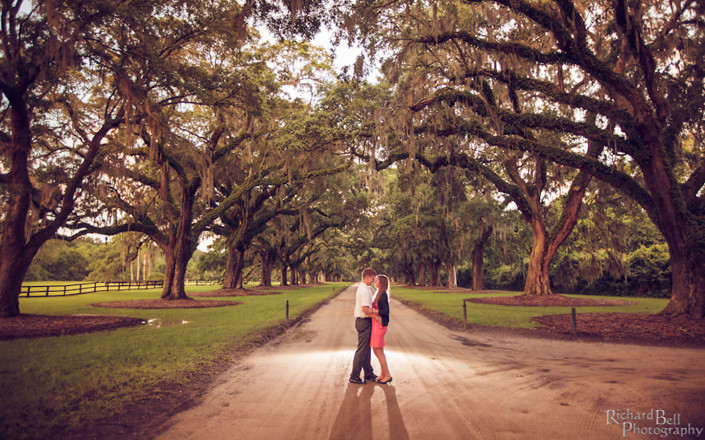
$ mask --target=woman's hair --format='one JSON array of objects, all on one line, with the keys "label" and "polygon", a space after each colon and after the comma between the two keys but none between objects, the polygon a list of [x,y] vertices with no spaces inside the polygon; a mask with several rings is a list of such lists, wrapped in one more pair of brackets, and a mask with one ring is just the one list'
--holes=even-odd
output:
[{"label": "woman's hair", "polygon": [[374,303],[377,303],[382,293],[387,293],[388,297],[391,297],[388,277],[385,275],[377,275],[375,282],[375,286],[378,290],[374,299]]},{"label": "woman's hair", "polygon": [[379,280],[379,284],[375,283],[376,287],[381,291],[378,293],[382,293],[387,292],[387,291],[389,287],[389,281],[386,275],[377,275],[376,279],[374,280]]}]

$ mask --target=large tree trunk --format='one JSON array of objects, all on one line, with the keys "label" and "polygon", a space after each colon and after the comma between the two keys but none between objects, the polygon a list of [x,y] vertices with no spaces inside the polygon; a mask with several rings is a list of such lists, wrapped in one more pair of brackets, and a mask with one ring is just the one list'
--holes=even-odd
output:
[{"label": "large tree trunk", "polygon": [[175,252],[172,246],[163,246],[162,248],[165,258],[165,271],[163,285],[162,289],[161,298],[167,298],[171,297],[172,290],[176,264],[175,261]]},{"label": "large tree trunk", "polygon": [[273,265],[276,258],[276,251],[272,249],[268,249],[260,253],[262,261],[262,270],[261,285],[266,286],[272,286],[271,278]]},{"label": "large tree trunk", "polygon": [[190,189],[186,188],[182,188],[181,208],[181,217],[175,243],[173,256],[173,274],[167,288],[167,280],[165,276],[165,284],[162,293],[162,298],[175,300],[188,298],[185,292],[185,281],[187,266],[194,250],[192,245],[191,230],[193,215],[193,200],[197,185],[193,184]]},{"label": "large tree trunk", "polygon": [[419,280],[418,285],[421,286],[425,286],[426,284],[426,266],[425,262],[421,262],[419,269]]},{"label": "large tree trunk", "polygon": [[185,292],[185,280],[187,267],[190,257],[187,252],[177,252],[175,260],[175,268],[170,294],[166,299],[188,299],[188,298]]},{"label": "large tree trunk", "polygon": [[472,282],[472,289],[477,291],[486,289],[484,278],[484,247],[493,231],[493,227],[489,227],[484,230],[479,239],[474,244],[472,254],[473,271]]},{"label": "large tree trunk", "polygon": [[[7,258],[0,258],[0,318],[14,317],[20,315],[19,302],[19,296],[21,292],[22,283],[32,261],[37,251],[24,246],[14,254],[19,256],[13,259]],[[3,253],[12,248],[12,246],[3,243]],[[6,228],[4,233],[8,233],[8,228]]]},{"label": "large tree trunk", "polygon": [[548,270],[552,256],[548,256],[547,234],[543,225],[538,222],[533,222],[532,227],[534,234],[534,241],[529,261],[523,294],[526,295],[548,295],[552,294]]},{"label": "large tree trunk", "polygon": [[674,315],[683,314],[688,314],[695,319],[703,319],[705,316],[705,265],[702,259],[696,261],[690,256],[674,252],[669,242],[669,247],[671,260],[672,278],[672,292],[670,300],[666,307],[661,313]]},{"label": "large tree trunk", "polygon": [[484,248],[485,242],[479,241],[475,243],[472,253],[473,270],[472,281],[472,290],[480,291],[485,289],[484,275],[483,262],[483,258]]},{"label": "large tree trunk", "polygon": [[447,288],[452,289],[456,288],[458,287],[457,280],[457,265],[454,263],[448,263],[447,265],[448,273],[448,277]]},{"label": "large tree trunk", "polygon": [[287,286],[288,284],[287,276],[288,266],[286,262],[282,262],[281,273],[281,285],[283,286]]},{"label": "large tree trunk", "polygon": [[27,248],[25,227],[29,210],[32,188],[28,171],[28,157],[31,147],[30,119],[24,101],[20,96],[16,96],[17,102],[11,102],[10,111],[12,131],[11,141],[9,154],[11,158],[9,180],[7,187],[8,198],[0,246],[0,317],[10,317],[19,315],[19,298],[22,282],[32,260],[38,249],[34,250]]},{"label": "large tree trunk", "polygon": [[684,199],[680,186],[670,174],[663,162],[658,147],[651,145],[652,159],[649,167],[642,167],[647,187],[653,198],[656,212],[655,222],[664,236],[669,248],[672,272],[672,293],[669,303],[661,313],[674,315],[687,314],[696,319],[705,319],[705,234],[703,234],[705,219],[689,211],[690,207]]},{"label": "large tree trunk", "polygon": [[316,281],[313,275],[312,270],[312,265],[310,256],[307,256],[305,260],[304,272],[302,272],[302,284],[307,284],[308,282],[313,283],[317,282]]},{"label": "large tree trunk", "polygon": [[553,293],[550,286],[550,265],[559,248],[570,234],[578,220],[580,210],[585,189],[574,184],[573,188],[578,188],[572,190],[564,208],[561,219],[559,220],[553,233],[549,236],[546,230],[542,216],[536,216],[530,223],[533,233],[534,241],[528,267],[523,295],[549,295]]},{"label": "large tree trunk", "polygon": [[0,318],[14,317],[20,315],[19,302],[19,295],[21,291],[21,286],[25,275],[28,268],[23,271],[11,264],[3,264],[0,268],[0,291],[2,294],[0,297]]},{"label": "large tree trunk", "polygon": [[245,255],[250,243],[246,238],[248,233],[249,225],[249,214],[246,210],[242,211],[235,210],[232,219],[233,223],[238,225],[228,237],[228,257],[224,279],[223,288],[242,288],[243,282],[243,274],[245,263]]},{"label": "large tree trunk", "polygon": [[297,285],[299,284],[298,273],[297,267],[293,265],[290,266],[291,278],[291,285]]},{"label": "large tree trunk", "polygon": [[229,247],[228,259],[227,262],[223,288],[242,288],[243,284],[243,272],[245,264],[246,245],[238,241],[235,246]]},{"label": "large tree trunk", "polygon": [[431,280],[430,285],[433,286],[439,286],[441,285],[440,278],[440,274],[442,265],[440,261],[435,259],[434,259],[432,263],[431,264]]},{"label": "large tree trunk", "polygon": [[[549,295],[553,293],[550,284],[550,265],[559,248],[565,241],[577,223],[583,202],[583,197],[592,178],[592,174],[582,171],[574,178],[567,195],[561,216],[549,236],[542,213],[541,196],[542,191],[528,189],[521,179],[516,170],[508,167],[508,171],[524,195],[524,201],[520,201],[522,213],[532,228],[534,239],[523,295]],[[603,149],[603,145],[593,142],[589,142],[587,155],[597,158]],[[543,170],[546,164],[540,158],[537,162],[537,170]],[[539,187],[543,187],[543,179],[537,177],[536,182]]]},{"label": "large tree trunk", "polygon": [[415,273],[412,265],[409,265],[404,272],[406,280],[406,284],[410,286],[415,286],[416,284],[415,277]]},{"label": "large tree trunk", "polygon": [[243,272],[245,260],[245,251],[242,251],[234,249],[230,254],[227,262],[224,280],[222,287],[226,289],[229,288],[242,288],[243,282]]}]

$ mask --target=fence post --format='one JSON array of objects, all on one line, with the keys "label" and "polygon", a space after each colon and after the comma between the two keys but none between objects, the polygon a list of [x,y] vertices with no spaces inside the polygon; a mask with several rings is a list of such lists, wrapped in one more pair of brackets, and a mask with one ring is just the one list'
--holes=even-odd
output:
[{"label": "fence post", "polygon": [[47,286],[46,287],[46,291],[45,296],[49,296],[49,288],[51,287]]},{"label": "fence post", "polygon": [[289,300],[286,300],[286,319],[288,322],[289,318]]},{"label": "fence post", "polygon": [[66,289],[67,291],[66,287],[68,286],[64,285],[63,288],[63,295],[66,296]]},{"label": "fence post", "polygon": [[577,333],[576,311],[576,308],[571,308],[572,328],[572,333],[575,334]]},{"label": "fence post", "polygon": [[463,302],[463,306],[464,320],[466,324],[467,322],[467,310],[466,301],[464,298]]}]

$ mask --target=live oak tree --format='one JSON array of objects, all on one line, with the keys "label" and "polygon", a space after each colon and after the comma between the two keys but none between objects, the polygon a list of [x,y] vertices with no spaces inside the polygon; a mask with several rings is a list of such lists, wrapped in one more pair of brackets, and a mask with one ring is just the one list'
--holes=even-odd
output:
[{"label": "live oak tree", "polygon": [[[2,93],[0,117],[0,188],[4,195],[0,218],[2,225],[0,248],[0,317],[16,316],[20,313],[18,297],[23,279],[39,248],[63,226],[73,211],[76,201],[81,195],[81,187],[100,161],[105,143],[126,119],[139,118],[139,113],[127,105],[120,85],[125,79],[113,63],[100,65],[95,61],[97,54],[92,42],[103,37],[111,25],[125,22],[126,12],[124,5],[93,2],[63,2],[61,9],[51,2],[26,2],[19,0],[2,2],[0,41],[0,89]],[[142,5],[147,2],[135,2],[133,6]]]},{"label": "live oak tree", "polygon": [[409,285],[415,285],[417,274],[419,284],[440,285],[440,267],[445,266],[447,274],[446,288],[457,288],[456,267],[471,259],[474,268],[473,285],[475,289],[484,289],[483,272],[484,246],[495,229],[503,229],[500,225],[499,204],[488,196],[490,192],[483,180],[457,169],[445,167],[432,174],[424,167],[409,168],[402,161],[398,167],[386,169],[387,182],[385,191],[377,197],[379,206],[373,243],[379,247],[378,265],[385,266],[390,274],[399,276]]},{"label": "live oak tree", "polygon": [[[553,198],[561,194],[560,187],[566,184],[559,176],[562,172],[543,159],[532,155],[511,154],[507,155],[501,152],[495,156],[484,152],[474,155],[461,151],[463,140],[446,139],[455,134],[455,130],[437,131],[431,128],[427,122],[414,130],[414,135],[418,137],[416,151],[411,156],[405,147],[387,151],[387,158],[376,165],[382,169],[397,161],[413,157],[438,177],[448,173],[446,166],[454,166],[483,177],[495,186],[497,192],[514,203],[532,229],[534,238],[524,290],[525,295],[551,295],[550,264],[560,246],[570,234],[578,219],[583,196],[591,179],[590,174],[583,172],[578,173],[564,196],[566,200],[560,218],[555,219],[552,229],[547,226],[545,198],[547,193],[553,192]],[[426,268],[431,270],[431,285],[438,285],[439,261],[452,261],[453,249],[462,248],[460,231],[451,232],[451,225],[439,224],[436,232],[427,236],[433,241],[432,253],[441,257],[423,257],[420,274],[420,283],[424,283]],[[432,212],[423,219],[423,226],[429,228],[440,219],[452,219],[452,210]],[[481,246],[490,230],[486,229],[480,237],[474,258],[479,270],[481,266]],[[440,207],[447,207],[453,204],[443,202],[447,197],[437,191],[433,198],[434,203],[441,202]],[[596,157],[603,149],[598,145],[592,145],[588,154]],[[449,148],[433,147],[434,137],[442,137],[441,145],[454,145]],[[411,106],[412,110],[424,108],[429,105],[429,100]],[[452,263],[448,271],[452,282]],[[438,150],[451,156],[438,155]],[[358,153],[362,157],[369,157]]]},{"label": "live oak tree", "polygon": [[[313,181],[296,191],[296,197],[292,200],[297,216],[276,217],[265,233],[257,237],[254,244],[262,260],[262,284],[271,284],[272,265],[279,261],[283,283],[289,284],[289,274],[317,254],[318,250],[327,251],[331,249],[330,243],[324,243],[314,238],[333,228],[353,228],[361,219],[361,211],[366,206],[364,186],[369,183],[370,171],[364,167],[349,163],[345,172]],[[277,148],[273,151],[288,152],[298,159],[287,166],[308,167],[324,158],[340,156],[347,157],[349,151],[356,146],[364,149],[372,144],[370,133],[374,126],[374,114],[378,113],[378,105],[388,92],[385,87],[369,87],[357,80],[349,80],[325,85],[321,92],[322,97],[302,112],[292,112],[292,116],[277,135]],[[323,262],[320,266],[323,272],[329,271]],[[292,280],[297,283],[298,275],[294,273]],[[349,248],[339,253],[352,252]],[[327,272],[338,273],[338,269]]]},{"label": "live oak tree", "polygon": [[[254,15],[289,34],[312,34],[331,11],[319,2],[302,4],[279,1],[249,1],[242,6],[235,2],[205,2],[186,0],[115,2],[86,1],[57,3],[46,1],[31,2],[16,0],[2,3],[0,90],[3,94],[2,131],[2,166],[0,170],[0,189],[3,193],[2,236],[0,259],[0,316],[13,316],[20,313],[17,297],[24,274],[40,246],[56,233],[71,214],[83,181],[99,165],[103,140],[123,122],[136,123],[141,118],[149,119],[152,127],[159,125],[149,105],[161,101],[157,91],[141,82],[145,77],[151,79],[156,72],[178,81],[185,71],[169,63],[172,56],[201,36],[201,53],[215,53],[217,47],[204,42],[203,36],[221,37],[225,29],[233,35],[226,43],[235,48],[247,31],[246,21]],[[93,114],[87,115],[84,105],[93,105]]]},{"label": "live oak tree", "polygon": [[[306,277],[310,272],[309,260],[323,247],[319,239],[327,230],[343,227],[350,217],[359,214],[351,205],[347,196],[336,197],[340,175],[336,174],[331,176],[306,182],[304,186],[299,186],[287,199],[282,214],[273,219],[268,228],[257,239],[257,247],[262,254],[263,274],[265,276],[265,265],[267,274],[263,279],[263,285],[270,281],[272,265],[276,260],[280,263],[282,285],[305,283]],[[268,256],[273,259],[267,261]]]},{"label": "live oak tree", "polygon": [[484,290],[486,286],[484,273],[485,251],[492,236],[504,232],[504,218],[502,214],[508,202],[499,203],[496,199],[501,198],[498,193],[493,192],[484,180],[468,173],[466,187],[468,201],[462,205],[458,211],[458,233],[460,237],[454,244],[458,249],[459,254],[465,258],[469,257],[472,267],[472,290]]},{"label": "live oak tree", "polygon": [[[272,77],[252,52],[240,49],[245,40],[226,25],[239,13],[229,3],[195,4],[179,13],[181,3],[149,4],[128,22],[115,28],[110,36],[95,42],[102,50],[97,62],[116,59],[125,75],[121,87],[131,104],[145,113],[144,118],[125,127],[114,141],[101,169],[100,177],[90,190],[95,206],[89,200],[73,225],[80,233],[93,232],[113,234],[131,230],[147,235],[159,246],[166,258],[165,280],[162,296],[166,298],[183,298],[186,265],[197,245],[199,235],[212,218],[202,210],[197,197],[202,186],[211,184],[214,165],[253,136],[250,121],[257,116]],[[113,225],[107,226],[79,220],[93,218],[104,223],[105,219],[91,214],[112,211]]]},{"label": "live oak tree", "polygon": [[[435,173],[440,173],[447,166],[459,167],[482,176],[491,182],[499,192],[514,202],[534,233],[534,244],[531,252],[524,290],[524,295],[547,295],[552,293],[550,281],[550,264],[558,249],[568,236],[578,219],[583,196],[591,179],[590,173],[580,172],[566,194],[567,200],[563,214],[551,230],[546,223],[545,200],[550,191],[556,192],[564,183],[559,170],[544,158],[534,154],[485,150],[460,128],[466,119],[476,117],[486,127],[505,135],[545,144],[562,144],[571,149],[571,142],[535,127],[529,127],[521,122],[527,111],[548,118],[555,118],[555,113],[561,114],[561,109],[546,112],[532,107],[532,102],[527,102],[518,93],[492,90],[489,83],[480,79],[470,80],[459,86],[439,88],[432,83],[446,84],[454,79],[453,72],[467,65],[464,53],[451,44],[447,47],[433,48],[420,47],[408,49],[405,57],[415,68],[403,72],[399,81],[399,100],[411,99],[415,96],[431,95],[414,101],[409,104],[412,115],[401,113],[402,121],[408,120],[409,145],[388,152],[388,161],[412,156]],[[594,158],[601,154],[605,144],[591,141],[587,154]],[[439,243],[442,248],[447,247],[440,234]],[[502,107],[502,100],[509,103]]]},{"label": "live oak tree", "polygon": [[267,188],[254,188],[237,201],[232,208],[222,215],[219,222],[210,226],[209,230],[225,238],[227,254],[225,271],[222,288],[242,288],[243,282],[243,273],[246,261],[246,253],[249,249],[253,240],[266,228],[268,223],[278,215],[286,212],[270,201],[276,193],[277,187]]},{"label": "live oak tree", "polygon": [[[598,1],[583,3],[570,1],[540,2],[517,0],[424,2],[392,2],[364,5],[369,17],[374,17],[376,37],[392,38],[401,55],[418,46],[435,53],[436,79],[428,82],[432,99],[458,103],[467,114],[451,128],[494,148],[534,154],[541,158],[580,169],[618,188],[642,206],[668,242],[673,270],[672,298],[663,313],[688,313],[699,320],[705,316],[705,222],[703,139],[703,112],[705,101],[705,21],[700,1]],[[503,129],[507,124],[528,129],[539,129],[606,146],[606,151],[596,158],[561,143],[546,143]],[[484,82],[501,100],[498,111],[489,112],[482,95],[465,86]],[[611,165],[623,157],[632,165],[628,174]],[[511,109],[515,97],[529,103],[520,114]],[[561,110],[556,114],[538,110],[550,108]],[[411,104],[423,96],[415,96]]]},{"label": "live oak tree", "polygon": [[[219,198],[227,197],[232,186],[237,184],[238,179],[248,179],[253,175],[285,177],[278,184],[253,188],[247,192],[210,227],[212,231],[227,238],[228,258],[223,288],[233,288],[242,287],[245,255],[255,237],[262,232],[275,217],[282,215],[297,215],[302,207],[292,206],[305,187],[316,185],[315,181],[301,181],[294,178],[294,171],[303,171],[334,166],[331,156],[335,140],[322,132],[316,125],[325,124],[324,130],[329,127],[327,118],[315,118],[315,107],[299,98],[288,100],[283,97],[271,99],[272,105],[266,116],[271,127],[279,127],[275,132],[258,138],[259,151],[249,157],[240,157],[236,165],[244,170],[239,173],[219,173],[214,189]],[[277,79],[282,82],[282,90],[292,90],[303,96],[316,93],[321,84],[325,84],[331,77],[330,59],[322,50],[305,43],[283,41],[271,47],[268,52],[271,66]]]},{"label": "live oak tree", "polygon": [[[228,210],[220,218],[220,222],[210,226],[209,230],[226,238],[228,255],[223,284],[223,288],[242,288],[246,254],[252,245],[253,241],[274,225],[276,217],[283,216],[298,217],[302,215],[308,215],[306,211],[312,208],[313,200],[302,200],[299,194],[305,187],[314,184],[315,180],[290,181],[285,177],[274,184],[253,188],[247,192]],[[265,253],[262,258],[263,271],[268,274],[264,278],[271,280],[271,267],[274,261],[273,257],[279,254],[275,251],[271,258]],[[275,224],[280,229],[287,229],[287,225]]]},{"label": "live oak tree", "polygon": [[435,175],[422,171],[408,170],[403,164],[397,169],[386,170],[391,174],[385,192],[379,196],[379,219],[375,228],[373,244],[383,249],[387,249],[386,256],[380,263],[388,268],[391,273],[403,274],[407,284],[413,285],[417,276],[419,285],[439,286],[442,265],[450,260],[452,255],[451,244],[454,240],[448,205],[459,204],[459,198],[465,198],[464,188],[445,187],[444,182]]}]

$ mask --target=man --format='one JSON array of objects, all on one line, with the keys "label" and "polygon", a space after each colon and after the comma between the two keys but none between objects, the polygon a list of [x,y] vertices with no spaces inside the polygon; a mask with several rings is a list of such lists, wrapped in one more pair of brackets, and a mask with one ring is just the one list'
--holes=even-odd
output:
[{"label": "man", "polygon": [[[356,293],[356,300],[354,313],[355,319],[355,326],[358,333],[358,345],[354,357],[352,371],[349,379],[351,383],[360,384],[365,384],[367,380],[373,380],[377,377],[374,373],[370,362],[371,358],[371,353],[370,342],[372,325],[371,320],[365,313],[372,313],[372,295],[370,290],[370,286],[375,279],[376,273],[372,268],[365,268],[362,273],[362,281],[358,287]],[[360,378],[361,369],[365,371],[364,379]]]}]

